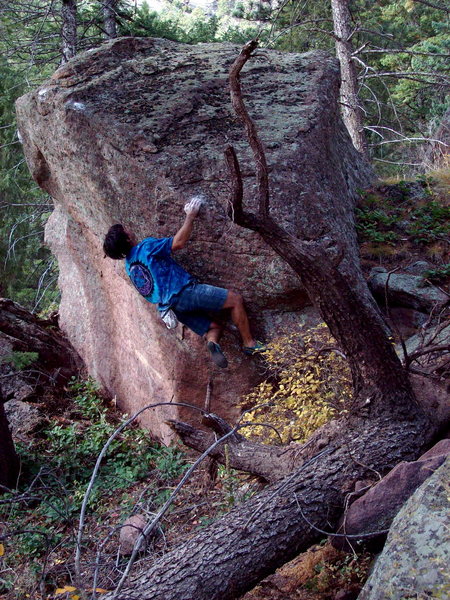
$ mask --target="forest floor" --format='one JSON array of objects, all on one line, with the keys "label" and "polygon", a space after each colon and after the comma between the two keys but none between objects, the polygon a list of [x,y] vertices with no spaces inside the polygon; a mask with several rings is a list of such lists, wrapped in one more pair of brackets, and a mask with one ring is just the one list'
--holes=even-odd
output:
[{"label": "forest floor", "polygon": [[[111,400],[100,395],[91,380],[71,383],[62,395],[41,397],[39,404],[46,414],[46,421],[32,436],[16,441],[23,465],[19,491],[2,497],[0,508],[0,533],[7,536],[0,546],[0,598],[7,600],[23,599],[80,598],[74,571],[74,559],[80,507],[97,456],[108,438],[124,420]],[[81,579],[88,590],[96,589],[99,598],[104,591],[113,589],[128,560],[119,550],[120,528],[129,516],[139,514],[148,523],[174,490],[188,467],[196,460],[197,454],[179,446],[168,448],[158,445],[138,428],[130,428],[114,442],[93,491],[84,525],[81,564]],[[417,261],[427,261],[430,266],[424,278],[450,293],[449,239],[450,201],[448,194],[450,176],[442,173],[412,182],[384,183],[362,194],[357,210],[363,269],[368,274],[373,266],[384,266],[387,270],[402,269]],[[207,459],[184,485],[161,521],[145,552],[146,561],[151,555],[156,559],[238,504],[259,491],[264,484],[256,478],[233,470]],[[350,600],[356,597],[366,578],[374,557],[368,552],[346,553],[334,549],[325,540],[275,573],[245,596],[245,600]],[[325,364],[327,392],[337,395],[348,388],[348,376],[342,366]],[[284,375],[291,384],[296,375],[279,369],[277,383],[281,389]],[[302,433],[303,438],[323,423],[314,419]],[[274,387],[255,389],[254,396],[274,393]],[[332,411],[321,410],[325,419],[331,418],[337,409],[335,404]],[[141,569],[143,554],[135,565],[135,573]],[[316,385],[315,390],[320,395],[322,387]],[[297,439],[290,430],[288,439]]]}]

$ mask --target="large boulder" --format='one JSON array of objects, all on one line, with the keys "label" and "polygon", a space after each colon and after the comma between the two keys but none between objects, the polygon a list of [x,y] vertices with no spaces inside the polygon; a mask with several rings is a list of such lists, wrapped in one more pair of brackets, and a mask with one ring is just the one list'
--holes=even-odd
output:
[{"label": "large boulder", "polygon": [[[381,480],[360,498],[354,501],[347,512],[341,526],[340,532],[355,536],[360,534],[363,541],[379,544],[380,540],[371,538],[364,540],[364,534],[382,530],[389,529],[393,519],[400,509],[420,485],[442,465],[450,454],[450,439],[444,439],[439,442],[416,461],[399,463]],[[331,540],[333,545],[339,549],[348,547],[344,537],[336,537]]]},{"label": "large boulder", "polygon": [[[241,160],[247,207],[255,207],[255,167],[242,125],[231,110],[227,80],[228,70],[240,49],[230,44],[185,45],[159,39],[120,38],[81,55],[64,65],[39,89],[19,99],[17,107],[19,129],[29,167],[36,181],[55,200],[55,209],[45,232],[60,265],[61,324],[91,372],[118,401],[120,407],[131,413],[152,402],[186,401],[203,406],[207,381],[214,376],[212,410],[231,420],[237,415],[240,395],[262,378],[257,362],[242,355],[236,330],[229,326],[223,344],[230,359],[230,368],[217,373],[210,364],[201,340],[181,326],[169,333],[153,308],[135,293],[125,274],[123,264],[103,257],[102,240],[111,223],[122,222],[140,237],[173,235],[182,222],[182,205],[191,195],[200,193],[207,199],[189,246],[178,255],[181,263],[203,281],[243,292],[258,337],[269,338],[291,327],[309,301],[296,275],[256,234],[233,225],[225,214],[231,187],[222,152],[232,142]],[[357,188],[367,184],[372,174],[352,145],[338,110],[339,72],[337,61],[321,51],[302,55],[270,51],[248,63],[242,75],[245,99],[267,149],[271,183],[273,213],[289,231],[310,239],[318,233],[303,217],[306,211],[321,211],[316,195],[329,197],[354,196]],[[169,434],[163,420],[170,418],[192,419],[192,412],[173,407],[162,407],[143,414],[141,420],[162,438]],[[343,218],[343,230],[356,260],[357,248],[349,211],[344,215],[335,200],[326,215],[318,214],[320,224]]]},{"label": "large boulder", "polygon": [[402,600],[406,598],[449,598],[449,589],[448,566],[450,562],[450,537],[448,501],[450,474],[450,456],[442,466],[417,489],[396,516],[391,526],[386,545],[360,595],[357,600],[379,600],[385,598],[392,600]]},{"label": "large boulder", "polygon": [[403,273],[388,273],[383,267],[375,267],[372,271],[368,280],[368,284],[375,298],[379,301],[381,305],[385,305],[386,301],[386,295],[390,305],[397,306],[408,307],[420,311],[429,312],[443,308],[449,301],[449,296],[437,287],[426,282],[422,276]]}]

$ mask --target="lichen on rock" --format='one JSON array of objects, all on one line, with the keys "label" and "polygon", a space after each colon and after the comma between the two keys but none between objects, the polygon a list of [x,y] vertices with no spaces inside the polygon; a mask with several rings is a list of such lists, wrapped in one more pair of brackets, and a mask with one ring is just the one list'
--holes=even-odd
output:
[{"label": "lichen on rock", "polygon": [[450,545],[448,500],[450,475],[450,456],[444,464],[429,477],[410,498],[399,512],[393,521],[385,547],[377,561],[371,575],[358,598],[362,600],[377,600],[384,598],[399,600],[412,597],[420,599],[431,598],[448,598],[450,590],[448,567],[450,560]]}]

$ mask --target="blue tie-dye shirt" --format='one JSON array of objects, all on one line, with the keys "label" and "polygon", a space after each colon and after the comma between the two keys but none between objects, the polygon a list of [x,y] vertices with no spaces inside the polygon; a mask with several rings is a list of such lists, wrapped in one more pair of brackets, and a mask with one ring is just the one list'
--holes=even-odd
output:
[{"label": "blue tie-dye shirt", "polygon": [[195,279],[171,258],[172,238],[150,238],[145,239],[131,249],[126,257],[125,266],[127,274],[138,291],[151,303],[160,304],[159,308],[170,306],[172,298]]}]

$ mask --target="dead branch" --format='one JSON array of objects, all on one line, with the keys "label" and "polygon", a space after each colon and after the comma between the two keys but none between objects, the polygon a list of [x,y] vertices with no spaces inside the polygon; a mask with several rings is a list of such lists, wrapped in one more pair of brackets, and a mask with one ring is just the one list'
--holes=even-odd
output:
[{"label": "dead branch", "polygon": [[249,142],[252,149],[256,165],[256,169],[259,201],[259,214],[261,218],[267,217],[269,209],[269,191],[268,172],[264,149],[257,133],[256,127],[250,117],[242,99],[242,94],[239,75],[243,67],[250,57],[258,44],[257,40],[252,40],[245,45],[231,67],[229,74],[231,103],[237,115],[244,124]]},{"label": "dead branch", "polygon": [[141,414],[145,411],[151,408],[155,408],[159,406],[182,406],[197,410],[203,413],[204,411],[196,406],[185,403],[161,402],[157,403],[153,403],[142,408],[117,428],[109,438],[103,447],[98,457],[95,465],[87,488],[83,500],[80,512],[79,524],[77,538],[75,560],[75,572],[77,580],[80,581],[81,573],[81,559],[82,541],[87,507],[92,490],[100,468],[103,459],[107,452],[109,447],[116,437]]},{"label": "dead branch", "polygon": [[338,533],[328,532],[314,525],[306,516],[303,511],[299,502],[296,494],[294,494],[300,514],[302,517],[311,528],[320,533],[332,537],[340,537],[352,539],[365,539],[373,537],[377,537],[381,535],[386,535],[389,531],[389,529],[385,529],[377,531],[367,533],[357,534],[342,534]]},{"label": "dead branch", "polygon": [[413,352],[408,358],[407,364],[409,365],[410,363],[420,357],[431,353],[438,352],[446,352],[450,351],[450,344],[437,344],[435,345],[429,346],[423,349],[419,349]]},{"label": "dead branch", "polygon": [[201,454],[201,455],[191,466],[187,471],[168,499],[151,522],[142,531],[135,544],[127,566],[114,592],[114,598],[119,594],[126,581],[137,556],[144,542],[156,527],[173,502],[177,495],[198,465],[213,452],[215,448],[221,444],[227,439],[231,437],[242,425],[238,422],[236,426],[229,432],[217,440]]},{"label": "dead branch", "polygon": [[354,54],[361,52],[368,54],[369,53],[398,54],[406,54],[414,56],[426,56],[442,58],[450,58],[450,54],[443,53],[425,52],[418,51],[399,48],[392,48],[394,49],[386,48],[369,48],[361,47],[354,52]]},{"label": "dead branch", "polygon": [[[366,76],[366,78],[385,77],[392,77],[400,79],[407,79],[420,82],[422,83],[433,84],[439,83],[443,84],[448,85],[449,81],[447,77],[436,72],[407,71],[403,72],[388,71],[384,72],[379,72],[372,74]],[[423,79],[423,77],[436,78],[431,80]]]},{"label": "dead branch", "polygon": [[[287,475],[294,468],[296,463],[301,461],[299,454],[301,446],[286,447],[272,446],[252,442],[236,432],[228,442],[228,458],[229,464],[232,468],[251,473],[269,482],[273,482]],[[214,434],[201,431],[186,423],[174,420],[167,421],[167,423],[180,438],[185,445],[201,453],[211,446],[215,438]],[[209,454],[221,464],[225,464],[226,458],[223,447],[217,447]],[[223,436],[227,431],[223,429],[219,435]]]}]

